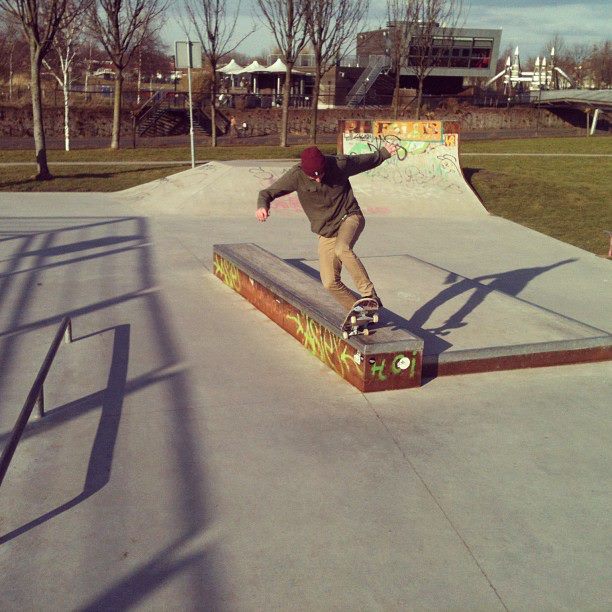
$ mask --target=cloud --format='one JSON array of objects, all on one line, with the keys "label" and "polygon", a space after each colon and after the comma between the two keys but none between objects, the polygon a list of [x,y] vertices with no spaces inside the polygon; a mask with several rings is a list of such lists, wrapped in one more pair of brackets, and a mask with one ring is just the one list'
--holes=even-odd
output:
[{"label": "cloud", "polygon": [[[576,44],[591,44],[605,40],[610,37],[610,0],[594,0],[578,3],[574,0],[516,0],[506,4],[500,0],[473,0],[463,13],[465,27],[492,29],[502,29],[502,49],[510,44],[518,45],[522,56],[540,54],[547,42],[555,35],[561,36],[569,48]],[[255,55],[263,51],[268,51],[275,45],[270,31],[254,16],[258,13],[256,2],[252,0],[242,1],[236,36],[238,40],[256,25],[256,32],[240,45],[237,50],[248,55]],[[383,27],[386,21],[386,0],[373,0],[368,21],[364,26],[364,30]],[[170,20],[164,29],[163,37],[170,43],[176,40],[184,40],[186,35]]]},{"label": "cloud", "polygon": [[587,3],[569,3],[553,6],[547,3],[536,6],[520,6],[515,2],[509,6],[492,6],[486,1],[471,5],[467,24],[476,27],[502,27],[502,48],[510,43],[519,45],[521,52],[528,54],[538,54],[553,36],[560,35],[568,46],[576,44],[590,44],[605,40],[609,33],[609,5],[598,1]]}]

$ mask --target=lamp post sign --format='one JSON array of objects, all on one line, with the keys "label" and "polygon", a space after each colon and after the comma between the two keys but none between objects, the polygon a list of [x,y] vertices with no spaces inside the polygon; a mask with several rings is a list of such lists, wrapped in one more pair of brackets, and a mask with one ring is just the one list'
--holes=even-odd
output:
[{"label": "lamp post sign", "polygon": [[191,68],[202,68],[202,47],[201,43],[189,41],[175,41],[175,69],[187,69],[188,73],[189,116],[190,120],[191,167],[195,167],[195,152],[194,139],[193,118],[192,89]]}]

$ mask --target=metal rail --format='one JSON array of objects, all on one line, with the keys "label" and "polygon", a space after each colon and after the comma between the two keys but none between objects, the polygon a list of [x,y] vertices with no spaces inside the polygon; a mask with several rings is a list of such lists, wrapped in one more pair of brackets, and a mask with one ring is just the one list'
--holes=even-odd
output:
[{"label": "metal rail", "polygon": [[37,406],[39,419],[44,417],[44,383],[63,337],[66,344],[72,342],[72,323],[70,317],[64,317],[45,358],[12,431],[9,441],[3,450],[0,460],[0,486],[1,486],[17,446],[24,431],[34,407]]}]

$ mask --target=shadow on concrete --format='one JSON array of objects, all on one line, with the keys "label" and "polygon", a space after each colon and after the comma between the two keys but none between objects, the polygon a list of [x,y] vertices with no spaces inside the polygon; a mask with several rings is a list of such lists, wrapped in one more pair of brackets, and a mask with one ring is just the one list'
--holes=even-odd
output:
[{"label": "shadow on concrete", "polygon": [[[79,495],[0,538],[0,543],[5,543],[59,516],[97,493],[111,481],[116,440],[126,395],[153,385],[164,385],[165,408],[171,421],[167,433],[171,440],[172,453],[163,460],[175,464],[175,524],[179,526],[180,534],[172,543],[161,548],[155,555],[79,608],[88,609],[112,608],[125,609],[146,599],[179,573],[185,573],[193,608],[218,609],[220,579],[210,550],[193,550],[193,541],[207,529],[211,521],[204,466],[199,462],[201,442],[195,439],[190,423],[198,404],[193,395],[188,374],[175,342],[172,322],[157,285],[147,221],[139,217],[111,218],[102,221],[94,216],[91,224],[82,218],[72,226],[66,218],[61,228],[43,229],[57,223],[57,218],[23,218],[23,225],[29,225],[26,233],[18,226],[12,234],[22,236],[16,250],[5,260],[0,281],[0,296],[5,296],[12,282],[20,281],[13,289],[9,311],[0,334],[0,389],[10,383],[18,348],[28,333],[56,325],[68,314],[76,324],[76,330],[87,327],[88,317],[135,299],[139,300],[139,317],[146,316],[151,322],[148,328],[159,362],[151,371],[129,381],[127,377],[133,324],[128,321],[115,326],[111,365],[106,389],[57,408],[49,407],[48,416],[40,422],[29,426],[23,436],[35,436],[66,424],[86,411],[100,409],[100,420],[92,447],[83,490]],[[123,285],[126,278],[133,278],[134,290],[113,296],[111,280],[103,289],[108,298],[29,321],[30,306],[41,296],[35,293],[41,272],[50,267],[72,265],[64,304],[78,303],[79,282],[88,283],[87,269],[78,267],[94,258],[102,263],[109,254],[117,255],[117,248],[65,261],[48,261],[52,257],[93,248],[107,248],[127,240],[136,241],[136,246],[126,249],[137,256],[137,266],[131,261],[108,260],[107,266],[121,269]],[[81,240],[70,244],[54,245],[60,236],[64,240],[67,233],[78,228]],[[95,227],[109,235],[82,240],[82,232]],[[33,260],[31,270],[19,270],[19,261],[28,251]],[[87,554],[96,555],[96,550],[84,551],[83,567],[95,566],[87,562]],[[119,227],[127,228],[129,233],[122,237],[115,236]],[[118,506],[113,520],[120,522],[122,508]],[[35,251],[31,251],[35,237],[40,245]],[[188,543],[190,549],[181,556],[181,548]],[[39,230],[33,226],[38,220]]]},{"label": "shadow on concrete", "polygon": [[[403,317],[395,312],[383,307],[381,311],[381,323],[386,327],[393,329],[402,329],[407,331],[420,338],[424,341],[424,353],[427,354],[443,352],[453,345],[439,338],[434,334],[420,328],[414,328],[410,320]],[[308,265],[304,259],[288,259],[286,262],[295,267],[316,280],[321,281],[317,270]],[[357,293],[353,292],[356,300],[360,297]],[[375,326],[372,334],[376,333]]]},{"label": "shadow on concrete", "polygon": [[51,257],[91,249],[99,248],[131,241],[142,240],[143,237],[138,235],[128,235],[126,236],[118,236],[106,237],[66,244],[48,248],[42,251],[27,251],[22,253],[20,257],[30,257],[42,254],[46,257]]},{"label": "shadow on concrete", "polygon": [[[385,308],[382,309],[382,321],[389,327],[406,330],[424,341],[424,357],[429,358],[424,383],[437,377],[439,356],[453,347],[448,338],[454,330],[468,326],[467,317],[480,306],[492,292],[500,292],[517,298],[531,281],[540,275],[561,266],[577,261],[574,257],[548,265],[514,270],[479,276],[472,279],[461,277],[449,271],[443,284],[450,285],[441,291],[433,298],[420,306],[411,317],[407,318]],[[441,325],[436,327],[428,327],[427,323],[437,310],[448,302],[463,295],[466,297],[465,303]],[[313,278],[319,280],[318,271],[310,266],[302,259],[290,259],[286,261]]]},{"label": "shadow on concrete", "polygon": [[[577,261],[576,259],[568,259],[546,266],[520,269],[480,276],[470,279],[461,277],[449,271],[444,283],[450,286],[416,310],[408,323],[414,328],[423,330],[438,336],[445,336],[450,334],[453,329],[458,329],[468,325],[465,319],[477,308],[481,305],[490,294],[496,291],[512,296],[517,297],[534,278],[555,268]],[[463,294],[468,294],[465,304],[449,317],[445,323],[435,328],[426,329],[425,325],[434,312],[447,302]]]},{"label": "shadow on concrete", "polygon": [[117,433],[121,417],[129,359],[130,325],[121,325],[115,328],[111,363],[107,386],[105,390],[61,408],[50,411],[44,419],[35,423],[35,427],[30,427],[29,435],[44,434],[48,426],[54,426],[55,414],[61,414],[63,421],[79,416],[82,410],[101,407],[101,416],[90,455],[90,459],[82,492],[71,500],[13,531],[0,537],[0,546],[28,531],[69,510],[87,499],[103,488],[109,482]]}]

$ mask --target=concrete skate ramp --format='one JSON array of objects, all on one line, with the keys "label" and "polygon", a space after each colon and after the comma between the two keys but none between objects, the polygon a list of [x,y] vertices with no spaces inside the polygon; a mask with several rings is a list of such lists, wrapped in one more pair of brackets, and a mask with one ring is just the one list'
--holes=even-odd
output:
[{"label": "concrete skate ramp", "polygon": [[398,154],[376,168],[351,178],[351,183],[360,202],[367,202],[379,209],[381,214],[401,216],[436,217],[469,216],[486,214],[486,210],[463,176],[459,160],[459,126],[458,122],[434,121],[427,122],[378,120],[372,121],[355,120],[341,122],[341,137],[338,144],[343,153],[350,155],[372,152],[391,142],[399,147]]},{"label": "concrete skate ramp", "polygon": [[[486,214],[486,210],[465,180],[460,167],[458,150],[459,140],[458,124],[450,122],[436,122],[342,121],[339,132],[339,150],[349,155],[371,152],[389,142],[396,142],[400,148],[397,155],[373,170],[351,178],[355,194],[366,215],[390,217],[462,217]],[[119,198],[139,207],[142,213],[201,215],[215,217],[241,217],[254,215],[258,192],[271,184],[296,163],[296,160],[248,161],[213,162],[121,192]],[[284,216],[302,215],[302,210],[297,195],[293,193],[277,199],[272,205],[273,213]]]}]

